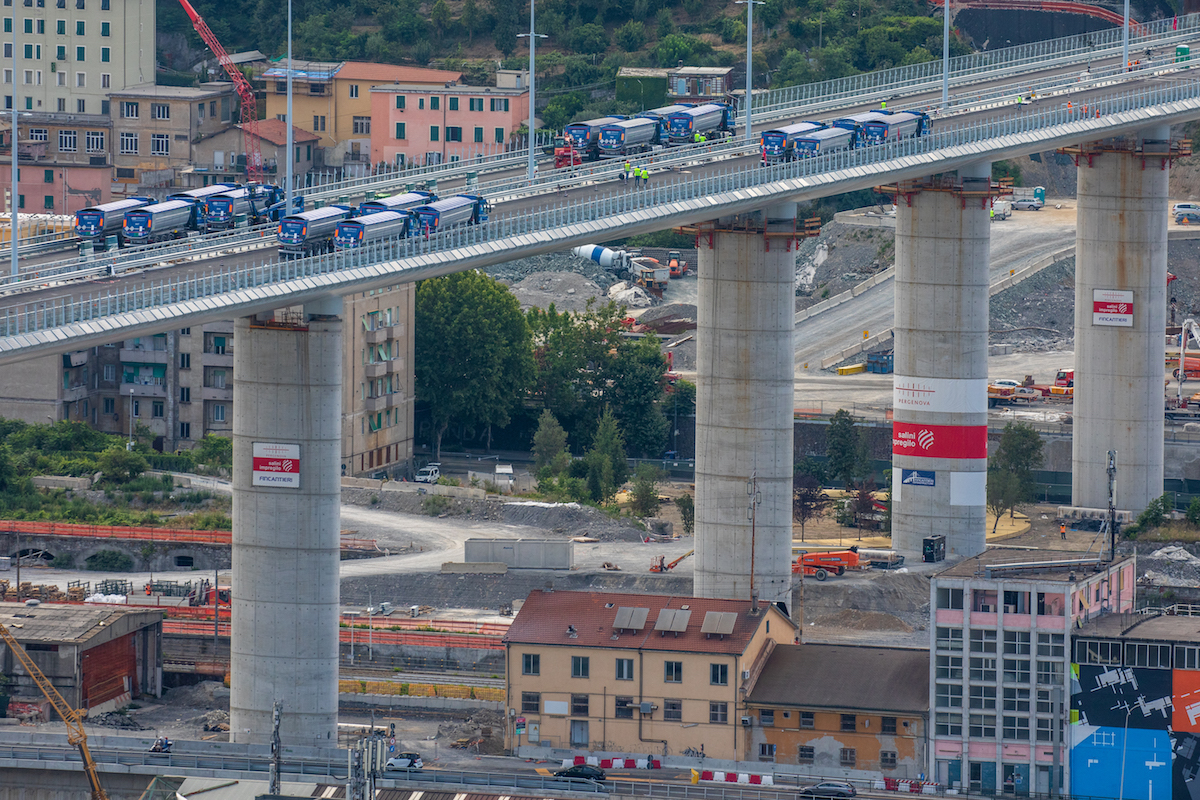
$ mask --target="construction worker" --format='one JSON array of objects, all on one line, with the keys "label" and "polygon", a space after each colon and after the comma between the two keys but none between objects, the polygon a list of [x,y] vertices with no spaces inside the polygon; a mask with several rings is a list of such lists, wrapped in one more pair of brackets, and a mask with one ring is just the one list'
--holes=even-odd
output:
[{"label": "construction worker", "polygon": [[886,100],[882,100],[880,104],[881,111],[885,111],[887,107],[887,104]]},{"label": "construction worker", "polygon": [[1060,536],[1062,540],[1066,540],[1066,527],[1065,522],[1060,522]]},{"label": "construction worker", "polygon": [[702,134],[698,131],[694,133],[693,140],[694,143],[701,143],[703,140]]},{"label": "construction worker", "polygon": [[989,208],[990,214],[990,221],[994,222],[995,217],[995,213],[994,208]]},{"label": "construction worker", "polygon": [[633,170],[634,184],[636,188],[640,188],[641,182],[641,168],[636,166]]},{"label": "construction worker", "polygon": [[642,171],[642,176],[643,184],[647,186],[649,181],[650,174],[647,168],[642,168],[641,173]]},{"label": "construction worker", "polygon": [[631,162],[627,159],[626,159],[623,166],[623,173],[622,178],[627,184],[630,176],[631,168]]}]

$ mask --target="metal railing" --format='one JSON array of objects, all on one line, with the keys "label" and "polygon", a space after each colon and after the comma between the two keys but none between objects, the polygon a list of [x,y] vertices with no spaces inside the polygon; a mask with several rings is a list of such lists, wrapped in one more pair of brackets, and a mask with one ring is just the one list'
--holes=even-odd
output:
[{"label": "metal railing", "polygon": [[[649,187],[592,198],[554,203],[520,214],[477,225],[454,228],[432,236],[377,242],[361,249],[284,262],[270,262],[215,270],[206,275],[169,278],[87,296],[3,307],[0,335],[11,337],[272,284],[351,271],[354,276],[320,283],[329,292],[385,278],[394,282],[456,271],[466,258],[479,258],[483,253],[499,262],[533,243],[517,238],[536,236],[536,246],[543,250],[597,237],[668,227],[737,211],[764,207],[799,196],[832,194],[864,179],[885,180],[891,172],[939,168],[949,160],[984,160],[996,152],[1052,139],[1078,141],[1153,122],[1158,116],[1200,113],[1200,81],[1191,80],[1116,94],[1088,103],[1097,116],[1084,119],[1065,105],[964,125],[946,125],[926,136],[773,165],[738,165],[695,178],[680,176],[655,180]],[[306,285],[255,300],[270,302],[298,293],[314,293],[316,286]],[[0,352],[18,350],[30,344],[26,340],[0,343]],[[409,260],[382,272],[378,264]],[[1155,117],[1136,113],[1155,107]]]}]

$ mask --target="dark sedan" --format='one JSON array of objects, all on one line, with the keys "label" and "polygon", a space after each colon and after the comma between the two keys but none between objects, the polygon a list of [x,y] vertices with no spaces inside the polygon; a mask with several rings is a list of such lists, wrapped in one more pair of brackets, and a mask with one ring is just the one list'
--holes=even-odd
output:
[{"label": "dark sedan", "polygon": [[851,784],[840,781],[823,781],[817,784],[801,787],[798,792],[801,797],[822,798],[851,798],[856,796],[856,790]]},{"label": "dark sedan", "polygon": [[586,765],[574,765],[558,771],[554,773],[554,776],[560,778],[570,778],[585,779],[597,781],[604,781],[606,778],[605,772],[597,767],[584,764]]}]

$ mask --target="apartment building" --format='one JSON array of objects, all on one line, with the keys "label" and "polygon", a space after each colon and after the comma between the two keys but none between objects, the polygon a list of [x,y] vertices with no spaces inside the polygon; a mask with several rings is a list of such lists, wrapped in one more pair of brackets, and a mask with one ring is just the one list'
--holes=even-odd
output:
[{"label": "apartment building", "polygon": [[[62,115],[27,112],[22,114],[18,129],[18,183],[17,210],[32,214],[70,214],[84,208],[111,200],[112,174],[107,147],[111,140],[111,124],[107,117],[88,115]],[[0,125],[0,181],[11,187],[12,124]]]},{"label": "apartment building", "polygon": [[778,645],[773,651],[746,701],[750,723],[742,760],[794,765],[823,777],[915,779],[927,770],[928,746],[929,684],[922,678],[929,673],[929,650],[821,644]]},{"label": "apartment building", "polygon": [[[460,72],[353,61],[336,63],[293,60],[291,70],[293,89],[293,124],[320,137],[319,147],[325,148],[323,165],[343,167],[359,164],[364,168],[382,159],[372,153],[372,88],[387,84],[399,84],[438,87],[461,80]],[[289,71],[285,61],[263,73],[266,84],[266,119],[285,120],[287,111],[287,79]]]},{"label": "apartment building", "polygon": [[737,759],[745,750],[751,724],[745,702],[775,646],[794,642],[798,627],[775,605],[752,606],[750,601],[617,593],[536,590],[529,595],[505,637],[508,715],[505,742],[522,755],[536,755],[550,748],[621,753],[679,753],[688,748],[702,749],[714,759]]},{"label": "apartment building", "polygon": [[1108,563],[1089,553],[1055,552],[1053,559],[991,550],[938,572],[931,580],[931,661],[929,680],[934,716],[929,772],[938,783],[975,794],[1049,794],[1056,779],[1058,792],[1072,786],[1070,751],[1064,739],[1064,721],[1072,689],[1071,631],[1101,617],[1132,612],[1135,595],[1135,558],[1121,557]]},{"label": "apartment building", "polygon": [[194,164],[193,146],[206,136],[211,136],[229,128],[237,111],[237,97],[231,82],[214,82],[195,87],[178,87],[149,84],[129,87],[110,93],[113,113],[113,158],[116,182],[125,183],[154,183],[164,179],[156,176],[148,181],[146,173],[181,170]]},{"label": "apartment building", "polygon": [[[240,124],[202,139],[193,149],[192,171],[186,176],[188,185],[201,186],[216,182],[235,181],[243,183],[246,179],[244,138],[249,135]],[[257,121],[259,147],[268,181],[283,184],[282,176],[286,175],[287,145],[287,126],[282,120],[269,119]],[[293,125],[293,168],[295,176],[303,175],[311,170],[319,137]]]},{"label": "apartment building", "polygon": [[392,84],[371,89],[372,143],[371,150],[375,158],[397,166],[452,162],[494,152],[507,144],[512,133],[528,121],[529,88],[476,87],[455,84],[436,88],[407,84]]}]

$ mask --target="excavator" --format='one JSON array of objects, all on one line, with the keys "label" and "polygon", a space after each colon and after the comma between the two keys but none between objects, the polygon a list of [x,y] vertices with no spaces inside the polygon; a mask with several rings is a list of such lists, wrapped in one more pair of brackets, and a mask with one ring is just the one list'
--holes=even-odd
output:
[{"label": "excavator", "polygon": [[694,554],[694,549],[669,562],[666,563],[665,556],[661,555],[654,557],[650,566],[649,571],[653,573],[664,573],[672,571],[678,564]]},{"label": "excavator", "polygon": [[91,800],[108,800],[108,796],[100,784],[96,764],[92,757],[87,744],[87,738],[82,726],[82,715],[79,710],[72,708],[31,659],[6,626],[0,623],[0,638],[9,648],[28,676],[32,678],[67,726],[68,734],[68,743],[78,748],[91,789]]}]

